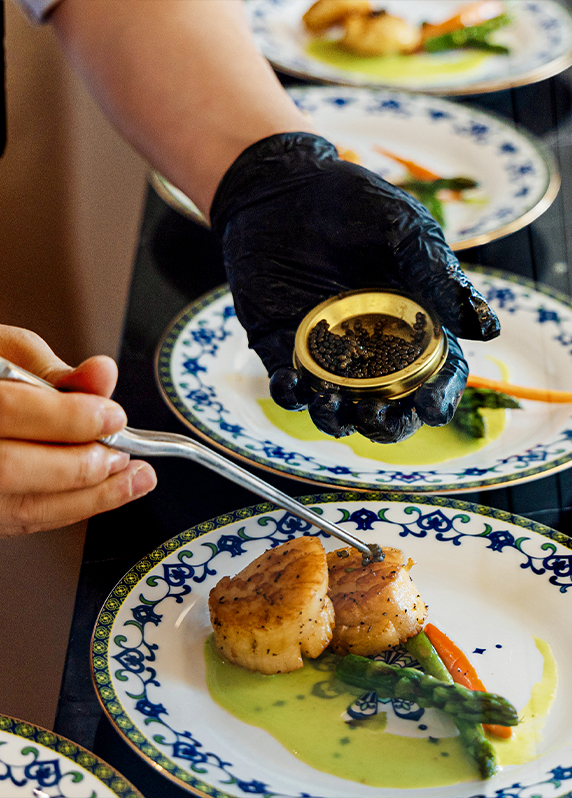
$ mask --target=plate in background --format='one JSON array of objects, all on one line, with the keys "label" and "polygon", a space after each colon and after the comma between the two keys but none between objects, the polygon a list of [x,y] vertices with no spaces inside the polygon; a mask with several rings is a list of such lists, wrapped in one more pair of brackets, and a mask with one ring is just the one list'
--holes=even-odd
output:
[{"label": "plate in background", "polygon": [[[230,293],[225,286],[195,302],[172,323],[158,349],[156,369],[159,386],[169,406],[181,420],[210,443],[251,464],[304,481],[334,487],[409,490],[417,492],[457,492],[499,487],[551,474],[572,465],[572,406],[522,400],[523,410],[511,411],[502,435],[478,450],[440,462],[411,462],[411,447],[419,449],[421,432],[401,444],[377,445],[357,436],[366,448],[356,452],[350,446],[355,436],[337,440],[318,432],[304,413],[289,413],[278,408],[270,401],[266,373],[256,354],[248,349],[246,335],[236,317]],[[502,335],[490,342],[461,341],[472,373],[532,387],[572,390],[572,305],[568,299],[536,288],[524,279],[498,272],[466,270],[467,275],[499,315]],[[408,458],[398,456],[404,444],[408,447]],[[446,430],[431,430],[440,436]]]},{"label": "plate in background", "polygon": [[[321,86],[293,88],[288,91],[301,110],[312,119],[320,133],[339,148],[357,154],[362,165],[393,183],[400,183],[409,176],[407,169],[396,160],[381,153],[376,148],[381,147],[400,158],[410,160],[441,177],[469,177],[478,182],[478,188],[465,192],[463,201],[444,201],[446,239],[454,251],[476,246],[512,233],[530,223],[547,209],[558,193],[560,180],[552,155],[534,137],[499,117],[450,101],[428,96],[391,91]],[[206,224],[205,218],[191,200],[161,175],[155,172],[150,176],[154,189],[177,211],[202,224]]]},{"label": "plate in background", "polygon": [[123,776],[92,753],[73,742],[28,722],[17,720],[0,714],[0,798],[52,798],[140,798],[144,798]]},{"label": "plate in background", "polygon": [[[477,57],[472,52],[469,58],[458,51],[443,53],[426,53],[421,56],[401,56],[397,59],[384,59],[383,72],[369,75],[359,63],[365,60],[371,65],[372,59],[353,58],[342,67],[325,62],[310,54],[307,47],[315,39],[307,33],[301,21],[303,13],[312,5],[312,0],[248,0],[246,7],[258,47],[274,67],[283,72],[299,77],[330,83],[366,86],[385,86],[419,92],[458,95],[490,92],[540,81],[559,73],[572,64],[572,19],[567,10],[553,0],[506,0],[505,5],[512,18],[511,25],[494,32],[495,40],[510,47],[510,55],[485,54]],[[439,22],[448,18],[464,3],[456,0],[377,0],[373,4],[419,25],[422,21]],[[408,75],[412,57],[421,59],[416,70]],[[386,67],[392,62],[391,73]]]},{"label": "plate in background", "polygon": [[[318,534],[327,551],[336,548],[331,539],[273,505],[258,505],[209,520],[171,539],[135,565],[110,594],[99,615],[92,642],[92,668],[98,697],[116,731],[150,763],[161,766],[165,776],[199,796],[251,796],[343,798],[395,798],[396,789],[374,788],[315,770],[300,760],[263,729],[243,723],[212,700],[206,687],[204,644],[211,631],[207,606],[208,593],[223,575],[234,575],[262,552],[300,534]],[[307,497],[302,501],[366,541],[399,548],[416,561],[412,578],[429,608],[429,620],[450,635],[471,657],[488,689],[506,696],[521,713],[543,671],[543,658],[534,638],[547,642],[559,670],[556,699],[547,717],[535,753],[539,758],[522,765],[507,765],[492,779],[424,789],[398,789],[402,798],[543,798],[553,798],[572,788],[570,713],[572,709],[572,636],[565,622],[571,610],[570,540],[542,526],[507,513],[440,497],[352,493]]]}]

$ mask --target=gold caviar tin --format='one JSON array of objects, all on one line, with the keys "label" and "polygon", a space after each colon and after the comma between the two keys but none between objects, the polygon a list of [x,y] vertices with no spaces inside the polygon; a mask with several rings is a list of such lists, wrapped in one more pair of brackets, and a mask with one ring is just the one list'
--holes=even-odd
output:
[{"label": "gold caviar tin", "polygon": [[[429,312],[412,299],[389,289],[363,289],[341,293],[328,299],[309,312],[298,327],[295,340],[294,364],[305,376],[312,388],[317,391],[334,389],[356,399],[372,396],[390,400],[397,400],[413,392],[430,377],[438,372],[445,362],[448,352],[447,339],[438,320]],[[419,352],[410,363],[390,373],[372,377],[341,376],[328,370],[318,363],[311,351],[313,331],[320,322],[322,327],[326,321],[330,333],[342,337],[357,325],[371,335],[381,325],[384,335],[392,335],[409,342],[415,339]],[[418,333],[413,332],[417,323]],[[420,317],[423,321],[419,330]]]}]

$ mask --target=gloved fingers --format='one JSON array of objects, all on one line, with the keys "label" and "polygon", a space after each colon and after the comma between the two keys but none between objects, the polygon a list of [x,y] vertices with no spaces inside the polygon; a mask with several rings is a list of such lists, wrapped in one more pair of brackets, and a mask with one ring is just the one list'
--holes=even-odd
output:
[{"label": "gloved fingers", "polygon": [[[356,402],[335,391],[324,391],[311,394],[310,390],[297,370],[284,368],[275,373],[271,380],[271,396],[277,404],[290,410],[299,410],[307,403],[310,416],[314,424],[320,431],[337,438],[345,437],[357,431],[374,442],[385,443],[394,443],[407,439],[421,427],[422,423],[411,401],[395,402],[386,402],[374,397]],[[309,391],[312,396],[308,402]]]},{"label": "gloved fingers", "polygon": [[409,400],[390,402],[375,397],[359,400],[354,409],[356,430],[364,436],[377,443],[395,443],[405,440],[413,435],[423,425],[415,408]]},{"label": "gloved fingers", "polygon": [[415,292],[421,299],[421,303],[435,311],[441,320],[456,336],[478,340],[490,340],[500,334],[500,324],[498,318],[483,296],[475,288],[463,272],[458,260],[446,242],[441,229],[426,210],[412,199],[411,211],[420,213],[414,225],[409,218],[406,228],[397,231],[398,240],[394,241],[393,250],[394,262],[404,287],[415,286]]},{"label": "gloved fingers", "polygon": [[318,429],[327,434],[338,438],[350,435],[355,432],[354,417],[354,404],[352,400],[335,391],[316,392],[308,404],[308,411],[313,422]]},{"label": "gloved fingers", "polygon": [[445,363],[438,373],[425,382],[416,392],[414,396],[414,404],[418,415],[422,422],[430,426],[443,426],[451,421],[466,385],[469,369],[461,348],[455,337],[446,328],[444,331],[448,338],[449,352]]},{"label": "gloved fingers", "polygon": [[292,367],[281,367],[274,372],[270,379],[270,393],[274,402],[280,406],[288,410],[301,410],[307,405],[313,396],[313,392],[304,379],[300,371]]}]

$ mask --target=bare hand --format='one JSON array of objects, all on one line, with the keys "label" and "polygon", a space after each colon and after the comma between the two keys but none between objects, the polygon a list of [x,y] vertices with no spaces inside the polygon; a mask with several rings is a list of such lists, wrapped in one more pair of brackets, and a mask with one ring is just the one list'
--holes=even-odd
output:
[{"label": "bare hand", "polygon": [[156,475],[151,466],[143,461],[130,461],[129,456],[96,443],[99,438],[118,432],[128,423],[123,409],[110,399],[117,380],[117,367],[112,359],[105,356],[90,357],[74,370],[58,358],[41,338],[28,330],[0,325],[0,355],[66,391],[57,393],[15,381],[0,381],[0,536],[18,535],[65,526],[122,505],[147,493],[155,487]]}]

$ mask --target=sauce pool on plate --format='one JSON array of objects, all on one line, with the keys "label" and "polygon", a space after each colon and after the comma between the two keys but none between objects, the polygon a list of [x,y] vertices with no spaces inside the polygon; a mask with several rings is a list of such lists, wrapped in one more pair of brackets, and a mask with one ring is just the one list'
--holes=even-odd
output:
[{"label": "sauce pool on plate", "polygon": [[389,81],[394,80],[419,78],[425,81],[432,77],[437,80],[445,75],[469,73],[478,70],[482,63],[492,56],[488,53],[479,52],[475,50],[442,54],[433,54],[378,56],[360,56],[343,49],[337,41],[329,39],[318,39],[307,44],[306,52],[309,56],[344,71],[363,74]]},{"label": "sauce pool on plate", "polygon": [[[241,721],[265,729],[293,754],[317,770],[373,787],[400,788],[426,788],[477,780],[474,766],[466,756],[456,735],[456,729],[434,709],[412,714],[402,706],[392,709],[392,702],[387,702],[387,710],[362,720],[350,719],[346,713],[349,707],[365,692],[342,684],[333,676],[337,657],[327,652],[315,660],[306,660],[304,667],[290,673],[268,676],[235,666],[221,657],[210,635],[205,644],[204,651],[208,689],[213,700]],[[542,727],[556,693],[557,673],[552,652],[546,642],[534,638],[544,664],[541,679],[532,687],[530,700],[519,714],[521,719],[510,740],[493,740],[502,765],[522,764],[535,758]],[[395,710],[402,715],[396,718]]]},{"label": "sauce pool on plate", "polygon": [[472,438],[460,432],[451,424],[441,427],[424,426],[410,438],[399,443],[387,445],[374,443],[358,433],[343,438],[335,439],[322,433],[314,426],[307,411],[293,412],[282,409],[270,399],[258,399],[257,401],[265,416],[273,425],[293,438],[308,441],[333,441],[349,446],[357,456],[385,463],[400,465],[428,465],[464,457],[479,450],[500,436],[506,424],[507,411],[503,409],[491,409],[483,408],[481,412],[486,421],[486,435],[482,438]]}]

